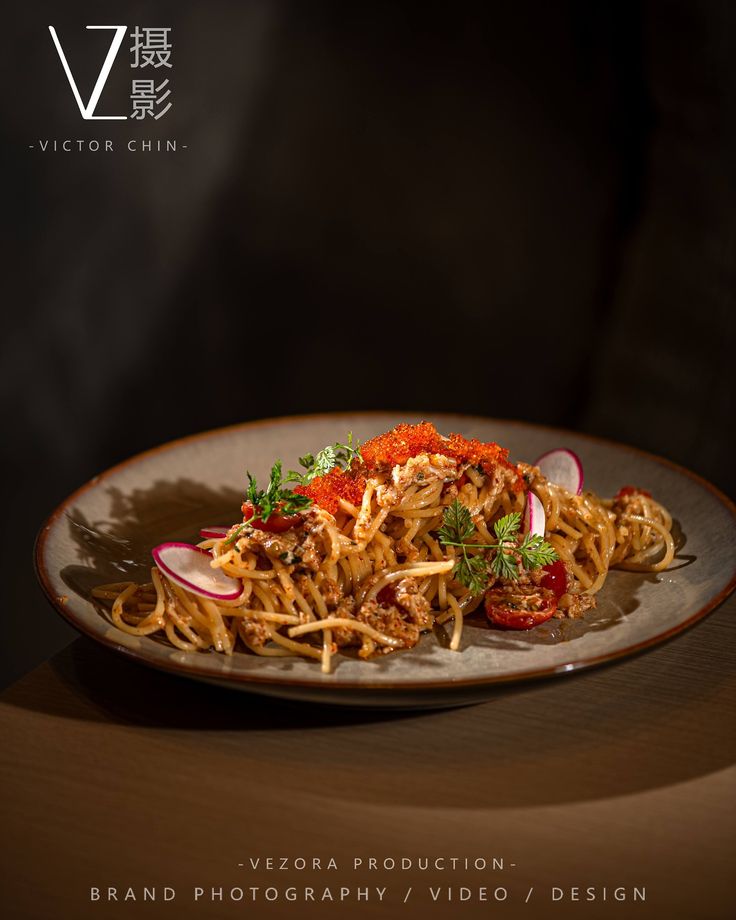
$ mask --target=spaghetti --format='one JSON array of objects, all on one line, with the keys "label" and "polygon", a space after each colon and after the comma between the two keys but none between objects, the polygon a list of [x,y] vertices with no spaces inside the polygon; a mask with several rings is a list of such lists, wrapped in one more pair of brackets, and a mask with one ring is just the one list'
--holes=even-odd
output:
[{"label": "spaghetti", "polygon": [[[240,647],[262,657],[311,657],[328,673],[337,649],[353,647],[362,659],[415,646],[423,632],[451,622],[450,649],[459,650],[465,620],[482,606],[493,624],[508,628],[530,628],[549,618],[578,617],[594,605],[611,567],[652,573],[666,569],[675,555],[671,515],[648,492],[627,485],[613,499],[603,499],[588,491],[578,496],[545,478],[536,466],[511,463],[504,448],[455,435],[443,437],[428,423],[398,427],[342,455],[332,447],[304,464],[312,467],[293,490],[280,490],[280,463],[275,464],[269,489],[258,493],[252,478],[242,523],[197,545],[211,554],[210,566],[238,582],[241,593],[229,600],[211,598],[153,567],[148,584],[124,582],[94,588],[93,597],[110,604],[109,614],[116,627],[135,636],[158,636],[184,652],[212,650],[230,655]],[[544,509],[543,535],[524,534],[520,521],[532,491]]]}]

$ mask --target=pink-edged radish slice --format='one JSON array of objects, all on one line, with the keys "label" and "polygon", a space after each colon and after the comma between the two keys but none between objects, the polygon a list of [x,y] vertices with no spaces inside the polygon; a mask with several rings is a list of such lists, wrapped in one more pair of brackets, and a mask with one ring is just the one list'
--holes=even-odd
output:
[{"label": "pink-edged radish slice", "polygon": [[231,528],[219,526],[210,526],[200,529],[200,537],[203,539],[221,539],[227,536]]},{"label": "pink-edged radish slice", "polygon": [[212,557],[208,551],[186,543],[170,542],[159,545],[152,550],[152,556],[158,568],[169,578],[181,587],[191,592],[212,600],[233,600],[239,597],[242,592],[241,582],[227,575],[220,570],[211,566]]},{"label": "pink-edged radish slice", "polygon": [[527,494],[527,498],[524,515],[524,519],[525,531],[532,535],[538,535],[544,538],[546,517],[543,505],[537,495],[530,490]]},{"label": "pink-edged radish slice", "polygon": [[549,451],[538,458],[534,463],[548,480],[564,488],[573,494],[582,494],[584,479],[582,463],[579,458],[573,451],[566,448],[561,448]]}]

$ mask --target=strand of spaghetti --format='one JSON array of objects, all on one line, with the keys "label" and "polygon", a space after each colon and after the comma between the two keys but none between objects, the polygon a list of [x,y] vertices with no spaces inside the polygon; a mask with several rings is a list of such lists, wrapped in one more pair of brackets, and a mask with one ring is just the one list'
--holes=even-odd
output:
[{"label": "strand of spaghetti", "polygon": [[207,617],[194,602],[193,597],[187,592],[176,584],[169,581],[168,585],[178,603],[189,615],[195,627],[202,627],[205,631],[209,631],[210,627],[209,621]]},{"label": "strand of spaghetti", "polygon": [[336,616],[291,628],[288,632],[290,637],[298,636],[325,629],[333,629],[342,627],[364,633],[376,641],[395,648],[399,648],[403,645],[402,641],[382,633],[371,626],[361,621],[344,617]]},{"label": "strand of spaghetti", "polygon": [[251,596],[254,592],[254,586],[259,583],[248,579],[243,579],[243,591],[239,599],[242,605],[246,605],[251,600]]},{"label": "strand of spaghetti", "polygon": [[403,507],[404,507],[405,502],[407,507],[411,507],[412,500],[417,493],[418,487],[416,484],[410,484],[404,488],[401,500],[392,506],[392,512]]},{"label": "strand of spaghetti", "polygon": [[274,570],[259,570],[240,567],[232,563],[227,563],[221,567],[225,573],[234,577],[245,579],[261,580],[265,581],[272,580],[275,576]]},{"label": "strand of spaghetti", "polygon": [[269,591],[273,592],[274,597],[278,600],[281,606],[287,613],[296,617],[301,622],[302,618],[294,606],[292,602],[288,597],[282,587],[279,585],[272,584]]},{"label": "strand of spaghetti", "polygon": [[261,621],[293,625],[301,623],[300,618],[296,615],[281,613],[269,610],[265,610],[252,608],[238,608],[236,609],[227,611],[227,616],[236,617],[244,619],[255,619]]},{"label": "strand of spaghetti", "polygon": [[214,647],[217,651],[221,651],[228,655],[232,654],[233,649],[232,636],[226,628],[221,614],[216,604],[211,600],[204,598],[198,598],[198,602],[208,617],[210,624],[210,628],[213,638]]},{"label": "strand of spaghetti", "polygon": [[[212,552],[213,559],[211,565],[216,568],[219,567],[221,568],[226,565],[230,564],[234,564],[233,561],[236,557],[237,553],[235,548],[227,550],[223,553],[216,550]],[[204,544],[198,544],[201,546]]]},{"label": "strand of spaghetti", "polygon": [[124,616],[124,602],[134,595],[140,586],[133,583],[120,594],[113,603],[111,616],[115,625],[132,635],[143,636],[159,631],[164,625],[165,598],[158,571],[154,567],[151,571],[152,580],[157,592],[157,602],[154,610],[134,626],[125,623]]},{"label": "strand of spaghetti", "polygon": [[571,571],[575,578],[588,590],[594,581],[576,561],[573,553],[566,544],[564,538],[560,538],[557,534],[550,534],[549,540],[558,555]]},{"label": "strand of spaghetti", "polygon": [[293,602],[294,602],[308,620],[314,619],[314,613],[306,600],[283,565],[274,559],[273,563],[276,570],[278,579],[286,596]]},{"label": "strand of spaghetti", "polygon": [[171,583],[166,579],[162,579],[163,592],[166,598],[166,612],[167,620],[175,624],[177,636],[181,633],[185,639],[190,641],[197,649],[207,649],[213,644],[210,630],[202,620],[202,615],[197,605],[190,604],[196,611],[200,619],[196,620],[173,591]]},{"label": "strand of spaghetti", "polygon": [[132,635],[141,636],[149,635],[161,629],[165,620],[153,622],[149,620],[149,614],[143,614],[139,615],[130,611],[122,610],[111,610],[111,617],[115,625]]},{"label": "strand of spaghetti", "polygon": [[290,650],[300,656],[313,658],[321,661],[322,657],[322,651],[308,644],[296,642],[282,635],[275,629],[267,624],[265,624],[267,630],[272,640],[277,644]]},{"label": "strand of spaghetti", "polygon": [[365,601],[372,600],[383,587],[406,576],[418,577],[423,576],[450,572],[454,566],[454,560],[450,559],[442,562],[435,562],[421,563],[414,565],[408,565],[385,575],[370,588],[363,599]]},{"label": "strand of spaghetti", "polygon": [[305,581],[308,590],[314,602],[319,616],[324,619],[329,615],[326,603],[310,576],[305,576]]},{"label": "strand of spaghetti", "polygon": [[167,596],[166,605],[166,612],[167,620],[175,626],[177,633],[181,633],[195,648],[202,648],[207,647],[208,643],[191,626],[191,617],[185,613],[183,614],[179,611],[176,599],[170,591],[164,591]]},{"label": "strand of spaghetti", "polygon": [[437,587],[437,596],[440,609],[444,609],[447,605],[448,601],[447,592],[447,579],[445,574],[438,574],[435,576]]},{"label": "strand of spaghetti", "polygon": [[[665,555],[659,562],[646,567],[648,571],[656,572],[664,570],[672,561],[674,557],[675,551],[674,541],[671,534],[664,525],[653,519],[644,519],[637,515],[629,514],[626,518],[641,523],[645,523],[658,532],[664,541],[665,547]],[[619,568],[630,568],[639,564],[634,560],[619,564]]]},{"label": "strand of spaghetti", "polygon": [[590,532],[583,538],[583,543],[588,553],[589,557],[593,562],[599,574],[605,575],[608,566],[604,564],[598,552],[598,550],[595,544],[595,537],[601,535]]},{"label": "strand of spaghetti", "polygon": [[447,599],[454,615],[454,623],[453,634],[450,643],[450,650],[455,651],[459,650],[464,622],[462,609],[452,594],[448,592]]},{"label": "strand of spaghetti", "polygon": [[410,519],[405,519],[407,529],[402,538],[403,544],[408,544],[413,541],[421,524],[421,520],[417,518],[410,522]]},{"label": "strand of spaghetti", "polygon": [[385,520],[390,510],[386,508],[380,510],[376,515],[367,530],[363,530],[361,534],[361,539],[354,546],[350,547],[349,552],[353,553],[363,551],[369,543]]},{"label": "strand of spaghetti", "polygon": [[347,540],[339,530],[334,526],[329,524],[325,524],[324,531],[328,538],[330,543],[330,552],[327,560],[328,564],[335,564],[340,555]]},{"label": "strand of spaghetti", "polygon": [[547,532],[556,531],[559,514],[559,498],[556,492],[549,482],[541,482],[537,481],[535,484],[535,490],[539,498],[542,500],[545,512],[546,526]]},{"label": "strand of spaghetti", "polygon": [[331,669],[332,639],[332,630],[328,628],[323,631],[323,642],[321,662],[321,669],[322,673],[330,673]]},{"label": "strand of spaghetti", "polygon": [[443,552],[437,540],[436,540],[428,534],[421,535],[423,541],[428,548],[433,558],[439,561],[443,561]]},{"label": "strand of spaghetti", "polygon": [[170,619],[165,623],[164,628],[165,633],[171,644],[182,651],[195,651],[202,647],[199,643],[184,640],[180,638],[177,632],[177,626],[174,620]]},{"label": "strand of spaghetti", "polygon": [[416,536],[421,537],[427,534],[435,531],[441,526],[442,518],[444,511],[444,507],[440,506],[437,510],[437,514],[432,518],[424,518],[420,526]]},{"label": "strand of spaghetti", "polygon": [[348,596],[353,593],[352,584],[352,571],[348,557],[342,557],[338,563],[338,583],[344,596]]},{"label": "strand of spaghetti", "polygon": [[482,514],[484,510],[483,506],[484,502],[484,498],[487,494],[487,489],[479,489],[471,483],[466,483],[462,489],[458,493],[458,500],[468,508],[472,516],[478,514]]},{"label": "strand of spaghetti", "polygon": [[583,537],[583,533],[565,522],[562,518],[558,518],[555,529],[564,533],[574,539],[580,539]]},{"label": "strand of spaghetti", "polygon": [[257,582],[252,582],[254,599],[262,604],[264,611],[275,611],[279,597],[273,590],[273,585],[268,585],[264,586]]},{"label": "strand of spaghetti", "polygon": [[369,479],[366,484],[362,499],[360,510],[356,519],[353,534],[355,541],[359,543],[363,542],[364,536],[364,532],[367,527],[372,515],[372,501],[376,486],[376,480]]},{"label": "strand of spaghetti", "polygon": [[430,576],[424,579],[419,586],[419,592],[423,594],[425,598],[430,605],[432,604],[437,593],[438,587],[437,579],[444,577],[440,575],[436,577]]},{"label": "strand of spaghetti", "polygon": [[262,657],[297,657],[298,653],[281,647],[277,648],[271,648],[255,645],[247,641],[240,632],[240,637],[246,647],[253,653]]},{"label": "strand of spaghetti", "polygon": [[343,498],[339,498],[338,503],[339,507],[344,511],[356,519],[359,513],[359,509],[355,505]]},{"label": "strand of spaghetti", "polygon": [[[628,533],[628,542],[624,543],[625,552],[622,554],[621,561],[630,563],[643,564],[648,564],[657,556],[661,556],[665,549],[665,542],[660,533],[650,527],[644,528],[641,523],[627,519],[625,528]],[[648,534],[648,539],[644,540],[643,533]]]},{"label": "strand of spaghetti", "polygon": [[357,548],[344,557],[349,561],[354,586],[362,583],[365,579],[373,574],[376,567],[372,543],[370,548]]},{"label": "strand of spaghetti", "polygon": [[638,548],[643,549],[647,547],[651,541],[651,533],[652,529],[646,521],[652,520],[654,517],[652,510],[651,504],[645,496],[640,496],[640,501],[642,505],[642,510],[639,516],[643,519],[640,523],[641,531],[640,542],[642,545]]},{"label": "strand of spaghetti", "polygon": [[404,511],[420,509],[432,504],[436,504],[442,490],[444,482],[437,482],[414,491],[408,490],[404,494],[400,503],[392,507],[392,513],[402,515]]},{"label": "strand of spaghetti", "polygon": [[486,476],[471,466],[469,466],[464,470],[465,474],[476,489],[480,489],[486,481]]},{"label": "strand of spaghetti", "polygon": [[[405,518],[433,518],[437,513],[436,508],[432,507],[428,508],[410,509],[398,512],[398,516]],[[391,513],[394,513],[393,508]]]},{"label": "strand of spaghetti", "polygon": [[482,517],[476,515],[473,520],[479,535],[478,543],[479,542],[490,544],[497,542],[495,536],[491,534],[487,527],[485,522]]},{"label": "strand of spaghetti", "polygon": [[381,542],[374,540],[371,545],[371,555],[372,569],[376,571],[384,568],[390,564],[386,561],[384,551],[384,546]]},{"label": "strand of spaghetti", "polygon": [[375,533],[373,541],[374,544],[379,544],[382,548],[386,564],[390,566],[396,564],[396,558],[393,549],[394,541],[380,530]]},{"label": "strand of spaghetti", "polygon": [[468,592],[460,598],[459,603],[465,617],[469,616],[471,614],[479,607],[483,600],[483,594],[475,595]]},{"label": "strand of spaghetti", "polygon": [[509,514],[513,509],[512,501],[509,497],[507,490],[499,490],[485,485],[482,491],[482,507],[481,509],[484,519],[488,521],[492,520],[500,510],[502,515]]},{"label": "strand of spaghetti", "polygon": [[671,530],[673,521],[670,513],[667,508],[653,499],[650,499],[650,503],[652,507],[652,513],[650,517],[655,520],[657,514],[661,516],[664,527],[669,533]]}]

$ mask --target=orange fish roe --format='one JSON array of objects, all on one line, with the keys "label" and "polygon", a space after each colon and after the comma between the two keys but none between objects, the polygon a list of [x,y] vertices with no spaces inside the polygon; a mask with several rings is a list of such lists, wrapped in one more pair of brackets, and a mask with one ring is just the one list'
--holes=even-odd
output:
[{"label": "orange fish roe", "polygon": [[421,453],[444,453],[447,443],[440,435],[431,423],[423,422],[416,425],[401,423],[393,429],[370,440],[361,446],[361,456],[366,467],[370,470],[378,470],[404,464],[411,458]]},{"label": "orange fish roe", "polygon": [[306,485],[295,487],[294,492],[305,495],[311,498],[321,507],[334,515],[338,511],[340,497],[355,505],[360,505],[366,485],[365,479],[360,474],[353,472],[346,472],[336,467],[326,474],[316,477]]},{"label": "orange fish roe", "polygon": [[421,453],[440,454],[453,458],[459,463],[467,463],[481,467],[486,474],[492,474],[494,466],[501,465],[517,474],[513,488],[517,491],[522,491],[525,485],[517,467],[508,461],[508,451],[494,442],[483,443],[476,439],[469,440],[454,432],[444,439],[430,422],[422,422],[415,425],[401,423],[393,429],[366,442],[360,449],[365,467],[372,471],[390,468],[397,464],[401,465]]},{"label": "orange fish roe", "polygon": [[[494,442],[485,443],[475,439],[469,440],[458,434],[450,434],[448,438],[443,438],[431,423],[423,422],[415,425],[401,423],[393,429],[368,441],[361,446],[362,469],[368,472],[390,469],[396,465],[402,465],[420,453],[439,454],[453,458],[459,463],[468,463],[482,468],[485,473],[490,475],[496,466],[502,465],[517,475],[512,487],[516,491],[524,491],[524,481],[517,467],[508,461],[508,451]],[[367,482],[358,470],[344,471],[337,467],[325,475],[316,477],[306,485],[297,486],[294,491],[312,498],[318,505],[333,514],[337,513],[340,497],[355,505],[360,505]]]},{"label": "orange fish roe", "polygon": [[524,491],[524,481],[517,467],[508,460],[508,449],[503,448],[494,442],[481,442],[476,439],[469,440],[458,434],[452,433],[449,437],[449,448],[442,452],[453,457],[459,462],[469,463],[473,465],[480,465],[484,472],[489,475],[493,472],[493,468],[499,464],[516,473],[516,479],[512,487],[516,491]]}]

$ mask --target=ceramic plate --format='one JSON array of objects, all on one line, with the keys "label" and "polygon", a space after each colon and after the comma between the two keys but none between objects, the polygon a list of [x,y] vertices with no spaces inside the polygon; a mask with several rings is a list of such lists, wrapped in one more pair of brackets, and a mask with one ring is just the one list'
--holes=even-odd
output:
[{"label": "ceramic plate", "polygon": [[336,656],[334,673],[322,675],[316,662],[300,659],[266,659],[244,652],[228,657],[214,653],[183,653],[154,638],[129,636],[113,626],[102,609],[91,601],[90,589],[100,583],[127,580],[149,580],[150,547],[166,540],[196,542],[201,525],[230,524],[239,518],[246,468],[266,479],[273,459],[282,457],[285,469],[296,467],[298,457],[341,439],[351,429],[362,441],[403,421],[420,421],[419,416],[378,413],[309,416],[249,423],[181,439],[132,458],[97,477],[69,497],[46,521],[37,540],[36,561],[40,582],[53,606],[81,632],[116,651],[157,668],[227,686],[280,697],[353,705],[412,707],[455,705],[486,699],[502,683],[569,673],[636,653],[676,634],[711,611],[732,591],[736,582],[736,507],[723,495],[701,478],[660,458],[624,446],[573,433],[521,423],[455,415],[426,416],[443,433],[453,431],[509,447],[512,459],[530,460],[560,445],[572,448],[582,459],[587,487],[605,496],[630,483],[650,490],[673,514],[679,549],[671,569],[655,576],[612,571],[598,599],[598,606],[579,621],[552,620],[529,632],[507,632],[486,628],[482,616],[466,621],[461,652],[452,652],[431,632],[415,648],[366,662],[344,655]]}]

